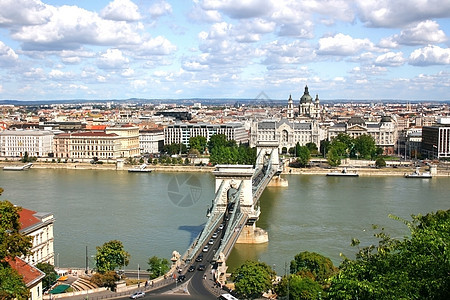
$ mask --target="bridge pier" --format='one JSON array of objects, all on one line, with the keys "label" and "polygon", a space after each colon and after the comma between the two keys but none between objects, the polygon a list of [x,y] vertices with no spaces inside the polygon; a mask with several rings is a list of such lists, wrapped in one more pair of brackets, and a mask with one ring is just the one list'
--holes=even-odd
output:
[{"label": "bridge pier", "polygon": [[246,225],[242,228],[241,233],[239,237],[236,242],[236,243],[243,244],[258,244],[265,243],[269,241],[268,234],[266,231],[258,227],[257,228],[255,223],[251,224],[253,225]]}]

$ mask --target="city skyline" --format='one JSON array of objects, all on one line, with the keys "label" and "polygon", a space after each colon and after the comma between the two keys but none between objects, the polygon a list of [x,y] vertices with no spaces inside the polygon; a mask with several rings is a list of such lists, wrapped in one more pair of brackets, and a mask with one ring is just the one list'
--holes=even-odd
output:
[{"label": "city skyline", "polygon": [[304,85],[308,85],[312,95],[318,94],[321,99],[377,100],[382,99],[407,100],[447,100],[450,89],[450,52],[448,36],[450,25],[450,3],[420,0],[408,1],[343,0],[321,1],[291,1],[247,0],[139,1],[121,0],[107,1],[5,0],[0,2],[0,100],[119,99],[254,98],[263,92],[273,99],[287,99],[291,93],[296,100],[303,94]]}]

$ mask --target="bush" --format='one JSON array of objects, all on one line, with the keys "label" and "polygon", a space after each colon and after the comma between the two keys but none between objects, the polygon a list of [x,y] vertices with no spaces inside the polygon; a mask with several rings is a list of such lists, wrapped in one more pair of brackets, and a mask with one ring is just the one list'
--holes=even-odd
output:
[{"label": "bush", "polygon": [[386,163],[384,159],[385,158],[380,157],[376,159],[375,164],[377,168],[381,168],[386,167]]}]

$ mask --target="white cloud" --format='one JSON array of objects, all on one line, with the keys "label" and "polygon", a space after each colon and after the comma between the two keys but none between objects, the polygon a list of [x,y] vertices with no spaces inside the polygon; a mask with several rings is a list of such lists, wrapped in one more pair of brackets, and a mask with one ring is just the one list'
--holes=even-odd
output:
[{"label": "white cloud", "polygon": [[64,6],[60,7],[47,7],[53,12],[51,17],[47,23],[40,25],[27,26],[21,27],[14,31],[11,36],[15,39],[23,42],[23,50],[46,50],[79,49],[83,45],[87,44],[96,45],[117,45],[138,44],[142,41],[138,33],[141,29],[142,24],[132,24],[101,19],[97,14],[74,6]]},{"label": "white cloud", "polygon": [[6,67],[15,65],[18,61],[19,56],[17,55],[13,49],[7,46],[1,41],[0,42],[0,66]]},{"label": "white cloud", "polygon": [[173,52],[177,50],[177,47],[164,37],[162,36],[157,36],[157,37],[144,41],[142,44],[132,50],[134,52],[139,56],[166,55],[172,54]]},{"label": "white cloud", "polygon": [[154,4],[150,7],[149,12],[152,18],[158,18],[164,15],[168,15],[172,13],[172,6],[168,3],[165,1],[161,1]]},{"label": "white cloud", "polygon": [[342,56],[355,55],[360,51],[366,49],[372,49],[375,45],[367,39],[353,39],[351,36],[340,33],[332,37],[327,37],[319,39],[319,49],[317,50],[317,54],[324,55],[333,55]]},{"label": "white cloud", "polygon": [[438,46],[429,45],[429,46],[419,49],[417,49],[410,54],[409,60],[409,64],[418,66],[439,65],[446,65],[450,64],[450,48],[441,48]]},{"label": "white cloud", "polygon": [[447,39],[445,33],[439,29],[439,24],[434,21],[429,20],[422,22],[409,26],[398,35],[394,36],[394,40],[396,40],[399,44],[408,45],[424,45],[438,43],[444,43]]},{"label": "white cloud", "polygon": [[43,24],[47,22],[49,18],[53,15],[53,11],[49,9],[47,5],[38,0],[2,0],[0,3],[0,27],[18,26],[25,25],[34,25]]},{"label": "white cloud", "polygon": [[265,15],[272,10],[273,4],[271,1],[263,0],[248,0],[244,1],[240,0],[204,0],[201,5],[204,9],[209,10],[213,10],[222,11],[231,18],[240,19],[260,17]]},{"label": "white cloud", "polygon": [[129,0],[113,0],[101,11],[100,16],[106,19],[117,21],[136,21],[142,18],[139,12],[138,6]]},{"label": "white cloud", "polygon": [[132,85],[134,89],[140,89],[146,87],[147,87],[148,84],[146,80],[135,80],[131,82],[131,86]]},{"label": "white cloud", "polygon": [[54,69],[53,69],[48,73],[48,77],[51,79],[58,80],[66,79],[70,79],[74,77],[74,76],[75,75],[70,72],[64,72],[60,70]]},{"label": "white cloud", "polygon": [[133,76],[135,72],[134,71],[134,70],[130,68],[126,68],[128,69],[122,70],[124,71],[120,74],[124,77],[129,77]]},{"label": "white cloud", "polygon": [[128,63],[129,63],[129,59],[123,56],[122,52],[118,49],[107,49],[106,53],[101,54],[101,55],[97,62],[98,67],[102,69],[119,69],[126,68]]},{"label": "white cloud", "polygon": [[406,60],[403,57],[403,53],[401,52],[393,53],[395,52],[389,52],[378,56],[375,60],[375,64],[381,66],[400,66],[404,64]]},{"label": "white cloud", "polygon": [[400,27],[414,22],[437,18],[446,18],[450,17],[450,1],[434,0],[360,0],[355,0],[357,6],[359,11],[359,17],[368,27]]}]

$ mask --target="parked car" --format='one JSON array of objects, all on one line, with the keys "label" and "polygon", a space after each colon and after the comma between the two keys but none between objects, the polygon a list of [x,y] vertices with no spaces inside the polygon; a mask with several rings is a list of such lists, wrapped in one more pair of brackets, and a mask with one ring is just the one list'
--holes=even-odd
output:
[{"label": "parked car", "polygon": [[217,238],[218,236],[218,235],[215,231],[212,236],[212,238]]},{"label": "parked car", "polygon": [[178,282],[182,282],[186,279],[185,275],[179,275],[177,279]]},{"label": "parked car", "polygon": [[145,292],[139,291],[140,292],[136,292],[131,295],[130,298],[133,299],[141,298],[145,296]]},{"label": "parked car", "polygon": [[222,223],[221,223],[218,228],[221,230],[224,228],[224,224]]},{"label": "parked car", "polygon": [[195,265],[192,265],[188,268],[188,272],[194,272],[196,268],[196,266]]}]

